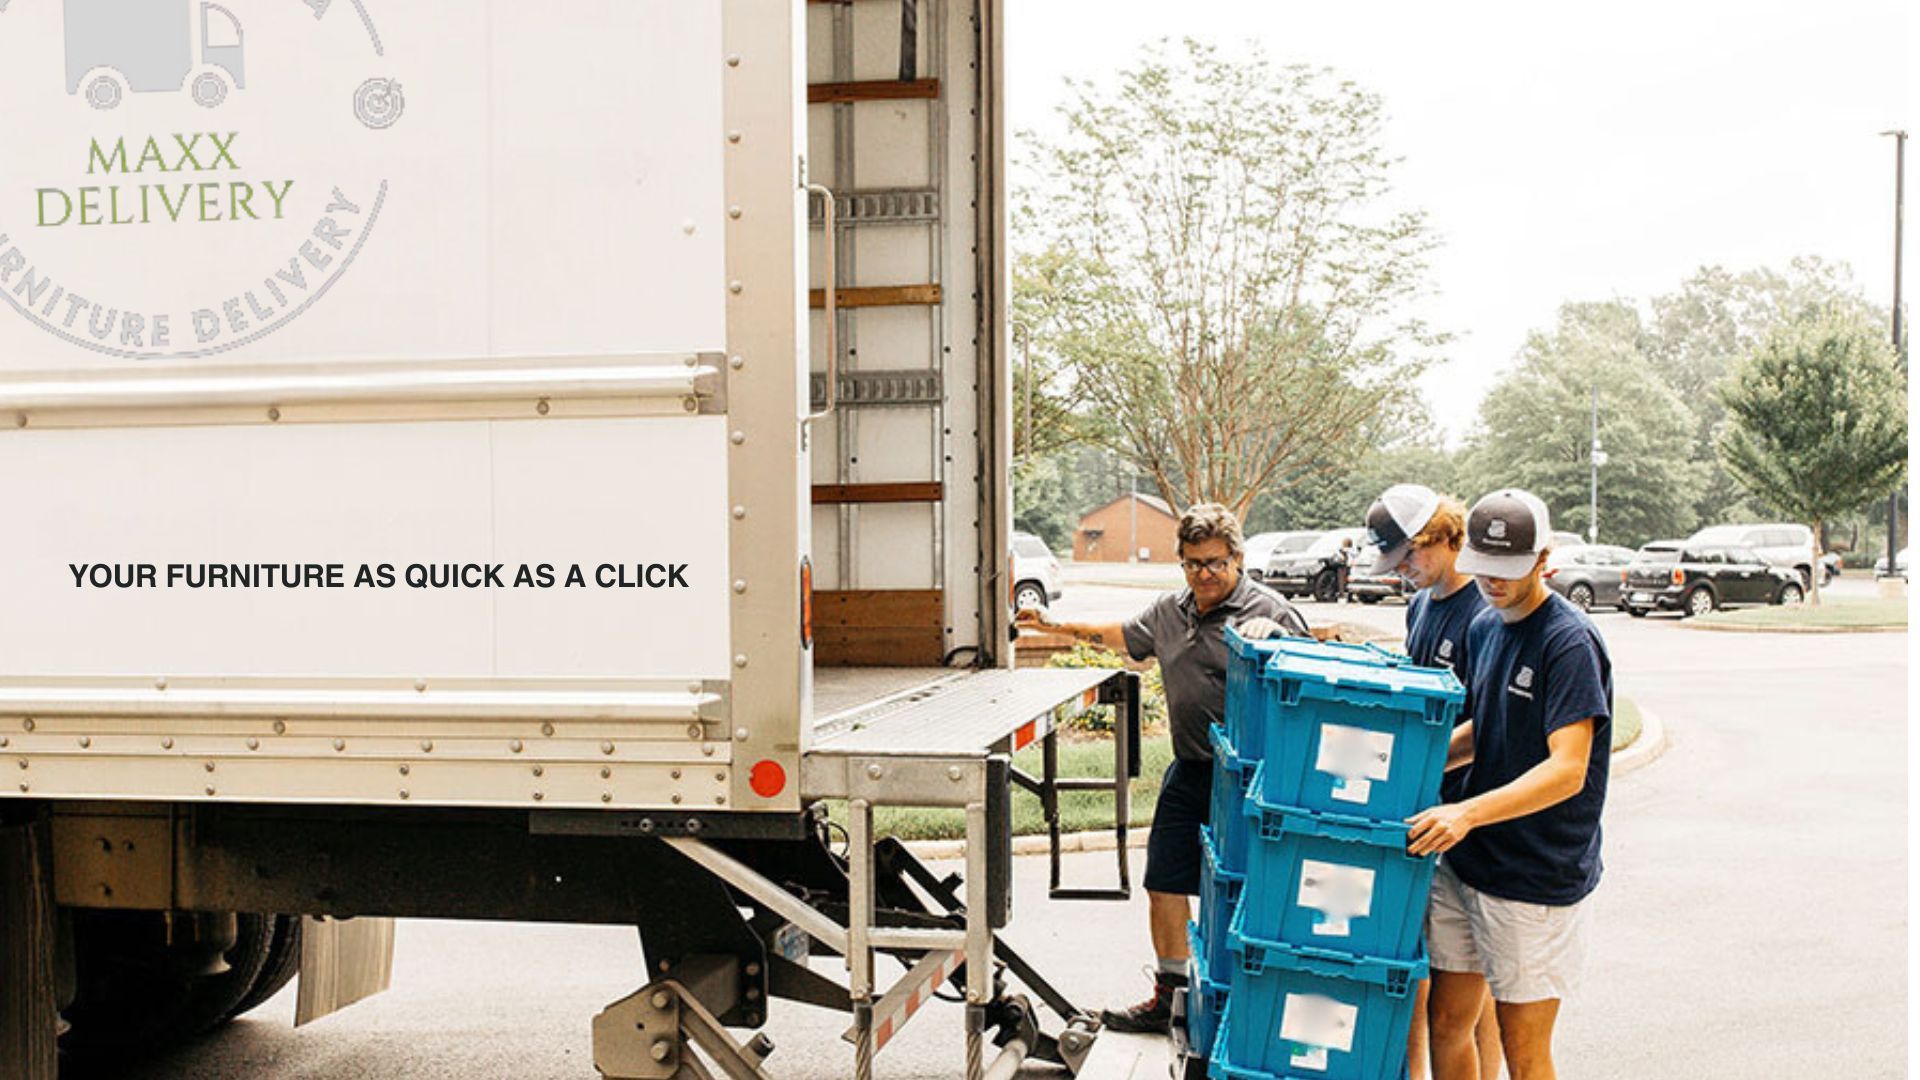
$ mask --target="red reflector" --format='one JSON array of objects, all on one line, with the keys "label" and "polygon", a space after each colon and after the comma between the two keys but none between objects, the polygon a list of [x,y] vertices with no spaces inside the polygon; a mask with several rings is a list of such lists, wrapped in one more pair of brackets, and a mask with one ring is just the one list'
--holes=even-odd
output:
[{"label": "red reflector", "polygon": [[783,767],[777,762],[770,760],[761,760],[753,765],[750,771],[750,786],[754,793],[763,798],[772,799],[783,791],[786,783],[786,775]]},{"label": "red reflector", "polygon": [[1014,749],[1018,750],[1030,744],[1036,736],[1036,729],[1037,721],[1030,721],[1016,730],[1014,741]]}]

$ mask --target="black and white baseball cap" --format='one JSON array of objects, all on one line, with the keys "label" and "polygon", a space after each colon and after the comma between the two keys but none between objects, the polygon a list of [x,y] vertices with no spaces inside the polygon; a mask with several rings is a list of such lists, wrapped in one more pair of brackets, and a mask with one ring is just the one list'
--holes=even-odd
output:
[{"label": "black and white baseball cap", "polygon": [[1549,513],[1543,502],[1531,493],[1517,489],[1503,489],[1481,497],[1468,514],[1465,543],[1456,563],[1457,569],[1466,574],[1511,580],[1525,578],[1532,570],[1540,553],[1548,547],[1551,534]]},{"label": "black and white baseball cap", "polygon": [[1405,556],[1413,538],[1428,524],[1439,504],[1439,496],[1427,486],[1411,484],[1399,484],[1389,488],[1370,506],[1367,517],[1368,540],[1380,553],[1370,572],[1374,576],[1383,575],[1393,570]]}]

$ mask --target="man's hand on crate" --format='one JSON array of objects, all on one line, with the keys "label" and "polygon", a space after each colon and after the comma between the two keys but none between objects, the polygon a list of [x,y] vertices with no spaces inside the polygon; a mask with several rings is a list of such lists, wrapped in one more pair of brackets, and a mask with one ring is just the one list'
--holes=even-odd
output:
[{"label": "man's hand on crate", "polygon": [[1442,853],[1454,847],[1464,840],[1477,824],[1469,807],[1464,803],[1446,803],[1429,808],[1408,819],[1408,853],[1417,856]]},{"label": "man's hand on crate", "polygon": [[1282,635],[1285,631],[1281,624],[1275,620],[1264,616],[1256,616],[1238,625],[1235,629],[1244,638],[1250,641],[1263,640]]}]

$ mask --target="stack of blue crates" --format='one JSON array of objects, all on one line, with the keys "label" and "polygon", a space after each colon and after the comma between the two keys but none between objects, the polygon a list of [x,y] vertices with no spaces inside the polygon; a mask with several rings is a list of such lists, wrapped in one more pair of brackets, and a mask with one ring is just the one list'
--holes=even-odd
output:
[{"label": "stack of blue crates", "polygon": [[1194,959],[1186,1010],[1188,1043],[1217,1080],[1390,1080],[1403,1076],[1414,984],[1428,973],[1420,932],[1435,859],[1407,856],[1405,819],[1436,802],[1451,732],[1464,692],[1450,671],[1414,667],[1406,658],[1375,647],[1281,639],[1250,642],[1230,630],[1226,724],[1211,733],[1215,758],[1212,825],[1204,834],[1199,921],[1190,929]]}]

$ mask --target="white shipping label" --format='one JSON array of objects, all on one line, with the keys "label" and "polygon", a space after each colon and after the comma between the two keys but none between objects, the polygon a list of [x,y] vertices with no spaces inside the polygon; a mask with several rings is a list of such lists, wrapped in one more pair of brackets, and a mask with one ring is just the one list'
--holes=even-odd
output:
[{"label": "white shipping label", "polygon": [[1322,917],[1311,927],[1316,935],[1344,937],[1350,935],[1350,920],[1369,917],[1376,874],[1371,868],[1307,860],[1302,863],[1298,903],[1302,907],[1318,911]]},{"label": "white shipping label", "polygon": [[1282,1040],[1294,1044],[1290,1067],[1325,1071],[1328,1066],[1328,1051],[1351,1052],[1357,1023],[1358,1008],[1327,996],[1310,994],[1288,994],[1283,1003],[1279,1035]]},{"label": "white shipping label", "polygon": [[1395,739],[1393,735],[1345,725],[1323,723],[1321,727],[1319,751],[1315,769],[1341,778],[1342,782],[1334,787],[1332,794],[1335,799],[1364,804],[1371,799],[1371,782],[1389,778]]}]

